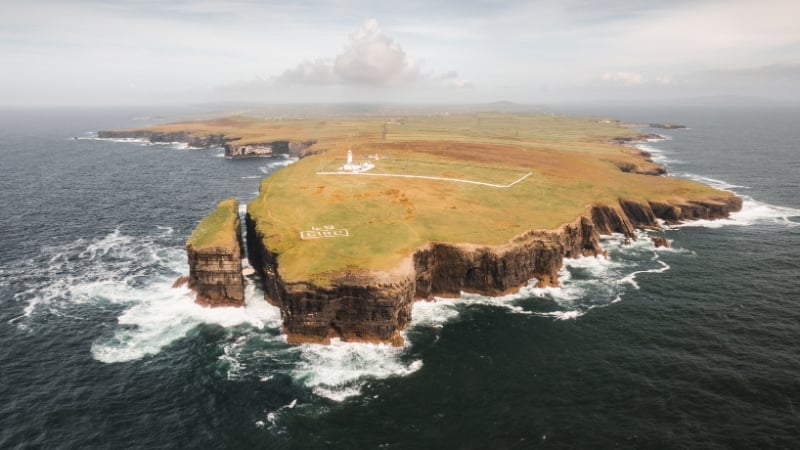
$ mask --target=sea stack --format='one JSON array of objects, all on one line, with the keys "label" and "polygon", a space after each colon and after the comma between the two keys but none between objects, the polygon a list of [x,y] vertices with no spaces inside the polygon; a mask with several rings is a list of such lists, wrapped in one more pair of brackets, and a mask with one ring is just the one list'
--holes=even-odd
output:
[{"label": "sea stack", "polygon": [[240,221],[238,213],[238,202],[232,198],[221,201],[216,209],[199,223],[186,243],[186,249],[190,270],[188,286],[197,293],[196,302],[208,306],[244,306],[244,285],[242,273],[242,245],[240,233]]}]

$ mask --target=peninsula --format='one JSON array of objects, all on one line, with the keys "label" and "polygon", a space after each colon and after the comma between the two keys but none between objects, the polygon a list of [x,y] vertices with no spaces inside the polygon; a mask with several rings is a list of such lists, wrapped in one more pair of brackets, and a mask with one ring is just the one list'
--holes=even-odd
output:
[{"label": "peninsula", "polygon": [[[403,343],[400,332],[409,322],[414,300],[461,295],[463,291],[495,296],[516,291],[534,278],[539,286],[559,285],[558,274],[564,258],[604,254],[598,235],[616,233],[635,240],[635,229],[659,230],[662,223],[674,224],[685,220],[722,218],[741,208],[741,199],[728,192],[691,181],[669,177],[646,153],[624,144],[651,137],[613,121],[567,116],[494,113],[464,113],[393,117],[370,116],[283,120],[237,117],[157,126],[146,129],[106,133],[107,138],[133,132],[143,136],[179,135],[185,142],[208,142],[257,147],[283,142],[302,159],[262,180],[259,195],[246,206],[247,257],[262,281],[267,300],[280,307],[289,342],[327,342],[333,337],[356,341]],[[208,298],[201,283],[196,283],[200,298]],[[237,241],[223,259],[238,253]]]}]

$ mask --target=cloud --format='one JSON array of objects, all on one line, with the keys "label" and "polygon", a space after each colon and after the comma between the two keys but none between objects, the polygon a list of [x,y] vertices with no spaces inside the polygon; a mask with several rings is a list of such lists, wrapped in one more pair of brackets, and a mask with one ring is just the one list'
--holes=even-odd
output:
[{"label": "cloud", "polygon": [[639,73],[633,72],[627,72],[622,71],[618,72],[607,72],[601,76],[603,81],[609,82],[617,84],[630,85],[638,85],[643,84],[645,79],[643,75]]},{"label": "cloud", "polygon": [[376,85],[405,84],[417,80],[420,74],[418,64],[407,55],[404,50],[381,30],[376,20],[370,19],[363,24],[360,29],[350,35],[350,41],[342,54],[336,56],[333,67],[336,74],[346,83]]},{"label": "cloud", "polygon": [[408,56],[401,46],[383,32],[375,18],[364,22],[361,27],[350,35],[349,41],[341,53],[332,58],[319,58],[312,61],[305,61],[292,68],[286,70],[275,79],[277,83],[318,85],[335,84],[378,86],[393,86],[409,84],[422,79],[419,68],[419,64]]},{"label": "cloud", "polygon": [[321,58],[301,62],[297,66],[287,69],[280,75],[275,78],[275,82],[281,84],[326,85],[346,85],[384,87],[409,85],[417,83],[457,89],[474,87],[470,81],[459,77],[458,72],[452,71],[441,74],[422,74],[419,61],[408,56],[404,49],[390,37],[385,34],[376,19],[371,19],[364,22],[359,29],[352,33],[342,52],[332,58]]},{"label": "cloud", "polygon": [[440,86],[459,89],[470,88],[474,87],[473,83],[468,80],[459,77],[458,73],[455,71],[450,71],[443,74],[428,77],[433,83]]},{"label": "cloud", "polygon": [[280,75],[276,78],[276,82],[288,84],[302,84],[323,85],[336,83],[338,79],[334,73],[332,65],[330,61],[322,59],[317,59],[312,61],[306,61],[302,62],[293,68],[287,69]]},{"label": "cloud", "polygon": [[635,72],[619,71],[617,72],[606,72],[600,77],[603,82],[620,86],[631,86],[654,85],[668,85],[672,83],[673,79],[671,76],[661,75],[649,78],[642,74]]}]

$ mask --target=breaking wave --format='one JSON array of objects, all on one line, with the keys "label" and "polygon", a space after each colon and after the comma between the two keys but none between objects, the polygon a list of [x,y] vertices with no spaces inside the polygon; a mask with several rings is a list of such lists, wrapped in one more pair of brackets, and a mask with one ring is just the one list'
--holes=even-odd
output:
[{"label": "breaking wave", "polygon": [[24,313],[11,320],[23,327],[27,326],[26,318],[30,318],[39,311],[57,314],[70,305],[86,303],[99,300],[106,303],[127,303],[135,300],[141,288],[152,279],[163,281],[174,278],[186,266],[182,249],[162,246],[161,242],[169,240],[174,231],[168,227],[159,227],[155,234],[138,238],[124,234],[119,228],[100,238],[93,240],[79,239],[67,244],[42,247],[38,255],[21,263],[19,269],[19,280],[25,288],[14,294],[15,300],[25,304]]},{"label": "breaking wave", "polygon": [[413,355],[411,334],[420,328],[441,327],[458,317],[465,308],[484,306],[503,308],[511,313],[561,320],[576,319],[595,307],[607,306],[622,298],[626,289],[637,289],[636,278],[640,273],[664,271],[669,267],[657,258],[662,249],[656,250],[645,234],[628,246],[622,244],[622,235],[603,238],[603,246],[609,250],[610,257],[585,257],[566,261],[561,273],[562,288],[535,288],[535,280],[515,294],[498,297],[464,294],[459,298],[414,303],[412,325],[406,332],[406,346],[398,348],[387,345],[343,342],[334,339],[331,345],[288,345],[281,329],[280,310],[263,300],[263,294],[250,279],[246,284],[246,308],[205,308],[194,303],[192,293],[186,288],[171,288],[174,278],[187,271],[183,249],[166,247],[161,241],[172,234],[172,230],[165,228],[151,236],[135,238],[116,230],[94,241],[79,240],[65,246],[42,249],[55,270],[79,275],[55,278],[17,296],[28,303],[25,322],[36,319],[36,310],[56,310],[66,304],[96,307],[105,303],[122,306],[116,325],[107,335],[98,337],[90,348],[93,358],[104,363],[121,363],[137,360],[158,353],[202,324],[214,324],[226,329],[226,335],[219,361],[226,369],[230,379],[254,376],[266,383],[273,382],[275,375],[287,376],[314,395],[338,402],[359,394],[374,380],[408,375],[422,369],[423,361]]},{"label": "breaking wave", "polygon": [[[729,218],[716,220],[702,220],[690,221],[677,226],[677,228],[695,227],[718,228],[729,226],[747,226],[759,224],[774,224],[792,227],[800,226],[800,209],[774,205],[758,201],[748,195],[744,195],[737,191],[751,189],[747,186],[734,184],[723,180],[685,172],[678,172],[671,175],[681,178],[687,179],[711,186],[718,189],[735,193],[743,198],[743,206],[741,211],[731,214]],[[636,147],[651,153],[653,161],[665,167],[671,164],[682,164],[682,161],[674,159],[669,151],[645,144],[637,144]]]},{"label": "breaking wave", "polygon": [[286,157],[272,159],[272,160],[268,162],[266,166],[259,167],[259,169],[263,174],[268,175],[276,170],[281,168],[286,167],[298,161],[299,159],[294,157],[290,157],[286,156]]},{"label": "breaking wave", "polygon": [[[152,142],[148,139],[142,138],[101,138],[96,135],[98,134],[93,132],[85,136],[72,138],[76,140],[83,140],[100,141],[120,143],[136,144],[140,146],[164,146],[180,150],[203,150],[203,147],[195,147],[183,142]],[[218,156],[225,156],[222,154]]]},{"label": "breaking wave", "polygon": [[408,358],[408,347],[396,348],[391,346],[333,341],[330,346],[308,345],[288,345],[281,331],[280,309],[265,302],[263,293],[251,279],[246,282],[246,304],[245,308],[227,307],[207,308],[194,303],[194,294],[186,287],[171,288],[175,278],[188,272],[184,249],[175,246],[172,228],[160,227],[153,235],[137,237],[126,234],[119,228],[95,240],[80,239],[64,245],[41,248],[39,256],[28,261],[16,273],[29,288],[15,295],[16,300],[24,304],[24,313],[9,321],[24,329],[46,324],[48,315],[88,314],[93,310],[107,308],[117,311],[117,325],[93,342],[90,351],[96,360],[106,363],[122,363],[141,359],[158,353],[174,342],[185,337],[199,325],[210,324],[225,328],[227,336],[219,360],[226,368],[230,379],[255,375],[267,383],[277,374],[289,376],[295,383],[308,389],[315,395],[338,401],[356,395],[372,380],[410,374],[422,368],[422,360]]},{"label": "breaking wave", "polygon": [[491,297],[466,293],[455,299],[438,299],[428,302],[415,302],[412,313],[412,326],[437,328],[458,317],[464,309],[480,305],[504,309],[511,313],[536,316],[561,320],[577,319],[593,309],[607,306],[621,301],[627,289],[639,289],[636,276],[647,273],[662,273],[671,267],[659,257],[661,253],[668,252],[686,253],[686,250],[671,248],[656,248],[646,232],[638,232],[637,239],[627,245],[623,235],[614,235],[601,238],[602,246],[610,253],[608,258],[601,256],[566,259],[559,275],[561,286],[540,288],[535,286],[537,280],[532,280],[516,293],[503,296]]}]

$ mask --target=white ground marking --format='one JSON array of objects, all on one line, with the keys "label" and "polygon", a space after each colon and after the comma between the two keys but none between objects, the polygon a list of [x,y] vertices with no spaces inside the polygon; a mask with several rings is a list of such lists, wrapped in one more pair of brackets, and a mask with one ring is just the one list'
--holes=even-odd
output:
[{"label": "white ground marking", "polygon": [[526,174],[509,184],[504,185],[482,182],[463,179],[439,177],[415,175],[395,174],[373,173],[367,173],[363,172],[359,173],[345,172],[317,172],[317,175],[342,175],[365,176],[388,177],[411,178],[432,180],[463,183],[479,185],[497,188],[508,188],[522,181],[531,175],[532,175],[532,171]]}]

